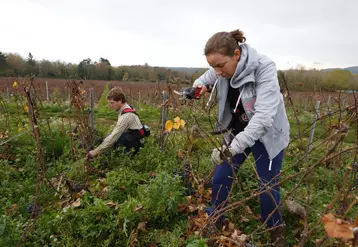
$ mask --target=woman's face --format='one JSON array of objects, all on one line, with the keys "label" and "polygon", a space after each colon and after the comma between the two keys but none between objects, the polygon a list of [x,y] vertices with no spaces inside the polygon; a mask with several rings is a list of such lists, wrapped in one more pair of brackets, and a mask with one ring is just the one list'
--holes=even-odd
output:
[{"label": "woman's face", "polygon": [[230,78],[234,75],[236,68],[238,62],[241,54],[239,49],[235,49],[234,54],[233,56],[226,56],[219,53],[213,53],[206,56],[207,62],[208,62],[210,66],[214,68],[217,75],[226,78]]}]

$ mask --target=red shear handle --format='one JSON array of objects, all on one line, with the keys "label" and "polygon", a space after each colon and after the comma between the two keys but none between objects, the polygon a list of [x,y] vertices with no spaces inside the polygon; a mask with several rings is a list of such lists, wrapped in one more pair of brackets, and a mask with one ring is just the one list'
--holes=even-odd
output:
[{"label": "red shear handle", "polygon": [[201,96],[200,91],[201,93],[202,88],[196,87],[194,91],[194,97],[195,99],[199,99]]},{"label": "red shear handle", "polygon": [[189,99],[190,100],[194,99],[198,99],[202,96],[200,94],[201,88],[195,87],[188,87],[190,88],[185,88],[182,90],[182,94],[185,99]]}]

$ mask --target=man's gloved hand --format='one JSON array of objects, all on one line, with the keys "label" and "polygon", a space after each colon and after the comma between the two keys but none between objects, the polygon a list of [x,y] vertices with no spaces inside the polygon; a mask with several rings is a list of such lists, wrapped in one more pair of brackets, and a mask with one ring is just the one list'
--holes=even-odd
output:
[{"label": "man's gloved hand", "polygon": [[216,165],[220,165],[223,163],[224,157],[229,158],[230,158],[237,154],[236,153],[234,149],[225,145],[221,147],[221,153],[217,148],[213,149],[213,151],[211,156],[212,162]]},{"label": "man's gloved hand", "polygon": [[86,156],[86,159],[89,160],[94,157],[96,156],[93,150],[92,150],[88,152]]}]

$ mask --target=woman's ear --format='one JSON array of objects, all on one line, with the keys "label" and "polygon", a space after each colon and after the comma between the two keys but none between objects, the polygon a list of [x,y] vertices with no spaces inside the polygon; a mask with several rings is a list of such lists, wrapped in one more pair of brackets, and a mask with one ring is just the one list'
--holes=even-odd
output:
[{"label": "woman's ear", "polygon": [[239,60],[241,53],[242,52],[238,49],[235,49],[234,52],[234,56],[236,60]]}]

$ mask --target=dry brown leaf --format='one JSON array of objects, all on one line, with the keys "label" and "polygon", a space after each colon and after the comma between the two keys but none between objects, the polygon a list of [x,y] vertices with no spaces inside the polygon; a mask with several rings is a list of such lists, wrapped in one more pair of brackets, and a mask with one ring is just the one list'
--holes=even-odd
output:
[{"label": "dry brown leaf", "polygon": [[64,200],[59,202],[58,204],[62,207],[66,206],[68,203],[69,202],[71,201],[71,198],[69,197]]},{"label": "dry brown leaf", "polygon": [[134,207],[132,211],[132,212],[136,212],[143,208],[143,206],[141,205]]},{"label": "dry brown leaf", "polygon": [[200,204],[198,207],[199,210],[204,211],[204,210],[207,206],[204,204]]},{"label": "dry brown leaf", "polygon": [[17,205],[16,204],[12,204],[11,207],[7,208],[7,213],[10,214],[15,211]]},{"label": "dry brown leaf", "polygon": [[253,213],[250,207],[246,205],[245,208],[247,212],[251,215],[253,214]]},{"label": "dry brown leaf", "polygon": [[[239,243],[235,243],[238,242],[230,238],[224,236],[220,236],[216,242],[219,246],[226,247],[235,247],[233,246],[237,247]],[[240,244],[239,246],[241,246]]]},{"label": "dry brown leaf", "polygon": [[189,212],[191,213],[197,210],[197,208],[193,206],[189,205],[188,208]]},{"label": "dry brown leaf", "polygon": [[112,207],[117,205],[118,204],[112,201],[110,201],[106,203],[107,206]]},{"label": "dry brown leaf", "polygon": [[179,207],[178,211],[181,213],[184,213],[186,211],[187,207],[185,204],[181,204]]},{"label": "dry brown leaf", "polygon": [[[235,225],[234,223],[230,222],[229,225],[229,230],[231,230],[235,229]],[[237,230],[235,230],[235,231],[236,231]]]},{"label": "dry brown leaf", "polygon": [[244,216],[241,216],[241,221],[244,222],[249,222],[249,219]]},{"label": "dry brown leaf", "polygon": [[82,197],[87,193],[86,190],[82,189],[79,193],[76,194],[80,197]]},{"label": "dry brown leaf", "polygon": [[201,217],[194,217],[196,218],[192,218],[192,220],[195,226],[199,227],[199,228],[203,226],[206,222],[207,220],[207,218]]},{"label": "dry brown leaf", "polygon": [[183,152],[181,152],[183,151],[179,149],[178,152],[178,156],[179,158],[183,158],[184,156]]},{"label": "dry brown leaf", "polygon": [[249,237],[247,236],[249,235],[241,234],[238,238],[237,240],[242,242],[246,242],[246,241]]},{"label": "dry brown leaf", "polygon": [[231,236],[232,239],[239,242],[245,242],[248,237],[247,235],[243,234],[241,234],[241,232],[237,230],[235,230],[233,234]]},{"label": "dry brown leaf", "polygon": [[192,196],[187,196],[186,198],[188,203],[190,203],[188,204],[192,203]]},{"label": "dry brown leaf", "polygon": [[156,177],[156,173],[154,171],[150,171],[152,172],[149,172],[148,176],[149,174],[149,177]]},{"label": "dry brown leaf", "polygon": [[136,247],[138,243],[139,242],[137,238],[138,234],[138,231],[137,230],[133,230],[130,235],[129,238],[129,247]]},{"label": "dry brown leaf", "polygon": [[146,222],[140,222],[137,227],[137,229],[143,232],[146,232]]},{"label": "dry brown leaf", "polygon": [[340,238],[347,242],[347,241],[354,238],[353,233],[353,225],[345,221],[339,219],[335,219],[335,217],[331,214],[327,214],[322,217],[322,221],[323,223],[328,237],[333,238]]},{"label": "dry brown leaf", "polygon": [[148,243],[145,247],[157,247],[157,244],[152,242]]},{"label": "dry brown leaf", "polygon": [[198,191],[199,195],[203,195],[205,190],[203,183],[202,185],[201,183],[198,187],[197,193]]},{"label": "dry brown leaf", "polygon": [[81,200],[79,197],[76,201],[71,204],[71,207],[79,207],[81,204]]}]

